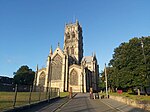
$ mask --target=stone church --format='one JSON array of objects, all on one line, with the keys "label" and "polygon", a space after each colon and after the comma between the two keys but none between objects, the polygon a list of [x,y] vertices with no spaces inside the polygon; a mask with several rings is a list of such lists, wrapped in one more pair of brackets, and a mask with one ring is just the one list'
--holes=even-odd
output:
[{"label": "stone church", "polygon": [[34,84],[37,86],[48,87],[52,87],[59,88],[60,92],[69,91],[69,88],[72,87],[72,91],[75,92],[89,92],[92,87],[93,91],[97,91],[99,89],[98,88],[99,66],[97,62],[97,59],[95,53],[90,56],[83,56],[83,43],[82,28],[77,19],[75,23],[70,23],[65,25],[64,40],[64,46],[63,51],[60,47],[58,43],[58,45],[54,52],[53,51],[51,47],[50,52],[47,59],[47,63],[46,68],[38,69],[35,78]]}]

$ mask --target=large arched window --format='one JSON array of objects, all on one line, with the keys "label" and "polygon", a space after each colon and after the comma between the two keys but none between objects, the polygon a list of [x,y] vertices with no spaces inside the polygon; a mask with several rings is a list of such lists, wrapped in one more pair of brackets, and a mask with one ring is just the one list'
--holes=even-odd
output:
[{"label": "large arched window", "polygon": [[54,58],[52,60],[52,80],[61,80],[62,74],[62,57],[58,54],[56,54]]},{"label": "large arched window", "polygon": [[77,71],[76,71],[73,69],[70,74],[70,85],[72,85],[77,86],[78,84],[78,76]]},{"label": "large arched window", "polygon": [[46,74],[43,72],[42,72],[39,77],[39,84],[40,86],[44,86],[45,84]]}]

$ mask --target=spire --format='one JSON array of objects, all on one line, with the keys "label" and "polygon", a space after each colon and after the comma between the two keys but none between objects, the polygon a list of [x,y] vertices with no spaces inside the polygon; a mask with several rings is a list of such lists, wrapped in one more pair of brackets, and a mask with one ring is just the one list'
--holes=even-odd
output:
[{"label": "spire", "polygon": [[50,53],[50,57],[53,53],[52,46],[51,44]]},{"label": "spire", "polygon": [[60,47],[60,43],[58,41],[58,46],[56,47]]},{"label": "spire", "polygon": [[96,53],[94,51],[94,57],[96,57]]},{"label": "spire", "polygon": [[37,63],[36,70],[38,73],[38,65]]},{"label": "spire", "polygon": [[76,23],[78,26],[79,22],[76,18]]},{"label": "spire", "polygon": [[94,53],[92,51],[92,57],[94,57]]}]

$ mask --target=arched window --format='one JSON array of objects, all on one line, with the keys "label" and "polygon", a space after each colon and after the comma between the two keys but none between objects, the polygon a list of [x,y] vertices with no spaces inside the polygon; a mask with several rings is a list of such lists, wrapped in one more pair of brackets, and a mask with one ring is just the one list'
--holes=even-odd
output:
[{"label": "arched window", "polygon": [[58,54],[56,54],[54,58],[52,60],[52,80],[61,80],[62,74],[62,57]]},{"label": "arched window", "polygon": [[77,71],[76,71],[73,69],[70,74],[70,85],[72,85],[77,86],[78,84],[78,76]]},{"label": "arched window", "polygon": [[66,33],[66,38],[69,39],[70,39],[70,34],[68,33],[70,32]]},{"label": "arched window", "polygon": [[73,30],[72,34],[72,38],[75,38],[75,34]]},{"label": "arched window", "polygon": [[44,86],[45,84],[46,74],[43,72],[42,72],[39,77],[39,84],[40,86]]}]

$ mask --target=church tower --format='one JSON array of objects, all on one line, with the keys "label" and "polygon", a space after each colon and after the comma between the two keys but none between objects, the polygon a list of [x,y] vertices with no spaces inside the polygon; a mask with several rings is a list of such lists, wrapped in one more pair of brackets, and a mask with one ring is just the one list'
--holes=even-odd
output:
[{"label": "church tower", "polygon": [[64,42],[64,53],[68,55],[70,59],[71,63],[73,63],[80,64],[83,57],[83,42],[82,31],[82,27],[80,26],[78,20],[77,22],[77,19],[75,23],[66,24],[65,27]]}]

